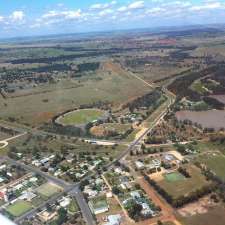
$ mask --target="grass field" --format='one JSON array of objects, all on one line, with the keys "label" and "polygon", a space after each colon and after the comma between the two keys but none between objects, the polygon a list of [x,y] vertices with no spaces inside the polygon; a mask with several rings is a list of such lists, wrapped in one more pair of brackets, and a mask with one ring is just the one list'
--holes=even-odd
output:
[{"label": "grass field", "polygon": [[207,142],[198,142],[196,146],[194,147],[200,152],[206,152],[211,151],[209,152],[215,151],[219,151],[223,153],[225,153],[225,146],[222,144],[218,142],[211,142],[205,141]]},{"label": "grass field", "polygon": [[98,119],[102,117],[104,114],[104,112],[100,110],[94,109],[81,109],[83,110],[78,110],[68,113],[63,116],[59,118],[59,122],[62,124],[67,125],[77,125],[86,124],[93,121]]},{"label": "grass field", "polygon": [[22,215],[28,211],[32,209],[32,207],[31,203],[25,201],[19,200],[17,201],[13,204],[8,206],[6,209],[7,212],[14,217],[18,217]]},{"label": "grass field", "polygon": [[185,177],[181,174],[178,172],[171,172],[173,173],[168,173],[164,175],[166,181],[171,182],[173,182],[185,180]]},{"label": "grass field", "polygon": [[[116,108],[129,100],[145,94],[149,92],[149,88],[141,82],[137,84],[137,80],[129,76],[125,76],[113,73],[112,75],[102,73],[100,74],[93,75],[93,78],[100,78],[98,79],[89,79],[81,82],[79,87],[67,89],[68,86],[60,82],[53,87],[49,86],[48,92],[37,93],[34,95],[23,96],[21,97],[4,99],[0,95],[0,117],[4,119],[11,117],[15,118],[20,123],[25,123],[31,125],[38,125],[46,121],[48,121],[54,116],[62,112],[79,106],[85,104],[92,104],[100,101],[105,102],[110,102]],[[69,81],[73,83],[73,80]]]},{"label": "grass field", "polygon": [[187,195],[192,192],[202,187],[203,186],[208,184],[208,183],[205,178],[201,173],[201,172],[197,167],[193,166],[188,166],[187,169],[189,172],[191,176],[191,178],[181,179],[176,180],[175,178],[173,182],[171,180],[169,181],[166,179],[164,179],[158,182],[159,185],[171,195],[175,198],[176,198],[182,195]]},{"label": "grass field", "polygon": [[61,191],[61,188],[53,184],[49,183],[46,183],[42,185],[36,189],[37,193],[41,195],[42,196],[46,197],[50,197],[54,195],[55,194],[56,194]]},{"label": "grass field", "polygon": [[225,180],[225,156],[221,154],[211,153],[210,154],[206,154],[203,156],[198,157],[197,160],[198,161],[202,163],[203,163],[218,176],[222,179]]}]

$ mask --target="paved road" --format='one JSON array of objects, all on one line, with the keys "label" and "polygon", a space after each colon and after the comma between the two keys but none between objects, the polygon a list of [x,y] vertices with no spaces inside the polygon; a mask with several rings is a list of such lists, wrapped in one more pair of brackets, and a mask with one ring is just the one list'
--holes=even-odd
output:
[{"label": "paved road", "polygon": [[[47,180],[51,181],[64,188],[64,191],[54,196],[39,206],[20,217],[14,221],[18,223],[27,218],[32,218],[40,210],[44,208],[47,203],[49,204],[54,203],[57,199],[61,197],[66,193],[68,193],[75,197],[85,219],[88,225],[94,225],[95,223],[91,212],[86,202],[82,193],[79,188],[80,183],[73,184],[69,184],[62,180],[40,171],[39,169],[33,167],[11,159],[5,158],[12,164],[20,166],[29,171],[31,171],[41,176],[46,178]],[[135,140],[128,146],[127,150],[120,154],[114,161],[107,165],[107,170],[111,169],[114,163],[119,161],[125,157],[136,145],[139,145],[142,140],[146,135],[146,134],[150,132],[167,113],[169,108],[174,101],[172,94],[165,89],[164,90],[163,90],[168,97],[169,99],[168,107],[162,112],[160,114],[153,122],[151,126],[140,136]],[[28,131],[45,135],[63,136],[38,130],[29,128]],[[148,83],[142,79],[135,75],[136,78],[143,82],[150,87],[153,87],[153,85]],[[96,176],[97,172],[96,171],[91,174]],[[87,179],[91,176],[89,176],[83,179]]]},{"label": "paved road", "polygon": [[62,187],[63,191],[56,195],[51,198],[37,207],[21,216],[17,218],[16,218],[15,222],[18,223],[22,221],[26,218],[32,218],[38,212],[45,207],[47,203],[50,204],[54,203],[56,201],[66,193],[70,194],[70,195],[75,197],[80,208],[83,216],[88,225],[95,225],[95,223],[91,212],[86,202],[82,193],[79,188],[80,184],[81,183],[78,183],[70,184],[62,180],[43,172],[38,169],[28,165],[26,165],[18,161],[16,161],[7,157],[5,157],[5,161],[6,160],[13,165],[20,166],[26,170],[37,174],[58,185]]},{"label": "paved road", "polygon": [[61,179],[58,178],[54,176],[52,176],[47,173],[40,171],[39,169],[29,165],[25,165],[25,164],[19,161],[16,161],[8,157],[4,157],[6,161],[13,165],[19,166],[30,172],[31,172],[35,173],[39,175],[56,184],[64,189],[69,187],[70,185],[70,184]]},{"label": "paved road", "polygon": [[93,220],[92,212],[91,212],[89,207],[85,199],[84,198],[83,194],[80,190],[78,185],[76,186],[72,189],[73,190],[69,192],[70,195],[75,197],[77,202],[79,206],[83,216],[88,225],[95,225],[96,223],[94,219]]}]

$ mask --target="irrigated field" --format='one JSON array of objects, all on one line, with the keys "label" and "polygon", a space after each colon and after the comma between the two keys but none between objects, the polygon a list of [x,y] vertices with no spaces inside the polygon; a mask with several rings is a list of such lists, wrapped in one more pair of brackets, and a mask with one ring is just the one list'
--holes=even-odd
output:
[{"label": "irrigated field", "polygon": [[31,203],[25,201],[19,200],[17,201],[11,205],[9,205],[6,209],[7,212],[14,217],[17,217],[22,215],[31,209],[32,209],[32,207]]}]

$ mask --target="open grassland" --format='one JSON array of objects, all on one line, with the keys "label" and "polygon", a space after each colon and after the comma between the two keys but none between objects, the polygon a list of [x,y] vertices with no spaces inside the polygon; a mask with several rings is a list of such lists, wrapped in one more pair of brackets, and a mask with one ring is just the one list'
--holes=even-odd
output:
[{"label": "open grassland", "polygon": [[202,153],[207,152],[212,152],[216,151],[214,152],[220,151],[221,153],[225,153],[225,146],[222,144],[218,142],[206,141],[201,141],[197,142],[197,145],[195,145],[195,147],[197,150],[197,151]]},{"label": "open grassland", "polygon": [[28,211],[32,209],[32,207],[31,203],[25,201],[19,200],[17,201],[11,205],[9,205],[6,209],[7,212],[14,217],[18,217],[22,215]]},{"label": "open grassland", "polygon": [[207,168],[211,170],[219,177],[223,180],[225,180],[225,156],[221,154],[211,153],[207,153],[209,154],[204,154],[204,155],[197,158],[197,161],[206,165]]},{"label": "open grassland", "polygon": [[6,119],[10,117],[15,118],[18,122],[33,125],[37,125],[46,121],[47,121],[59,113],[79,106],[83,104],[92,104],[100,101],[112,103],[114,107],[117,107],[131,99],[145,94],[150,91],[146,85],[141,82],[139,82],[134,78],[130,76],[126,76],[113,73],[114,74],[103,74],[99,76],[99,79],[95,79],[87,80],[80,83],[84,86],[79,86],[76,88],[66,89],[61,85],[48,92],[39,93],[34,95],[22,96],[22,97],[3,99],[0,95],[0,118]]},{"label": "open grassland", "polygon": [[184,195],[185,196],[194,191],[208,184],[208,183],[205,178],[201,173],[201,172],[197,167],[193,166],[188,166],[187,169],[191,176],[191,178],[179,179],[174,180],[173,182],[169,181],[166,179],[164,179],[158,182],[158,184],[172,196],[176,199],[177,198],[180,196]]},{"label": "open grassland", "polygon": [[95,120],[97,120],[103,116],[104,112],[100,110],[94,109],[83,109],[81,110],[76,110],[72,112],[67,113],[59,118],[57,121],[62,124],[65,125],[78,125],[85,124],[91,122]]}]

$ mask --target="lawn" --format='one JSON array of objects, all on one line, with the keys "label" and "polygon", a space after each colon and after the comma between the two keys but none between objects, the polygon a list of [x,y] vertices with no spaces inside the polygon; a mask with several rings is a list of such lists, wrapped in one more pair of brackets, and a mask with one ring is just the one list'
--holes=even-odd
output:
[{"label": "lawn", "polygon": [[61,191],[61,188],[58,186],[50,183],[46,183],[42,185],[36,189],[36,192],[41,195],[48,198],[49,197],[54,196],[52,195],[56,194]]},{"label": "lawn", "polygon": [[211,153],[209,154],[204,154],[204,157],[201,156],[197,158],[197,162],[198,161],[202,163],[203,163],[218,176],[222,179],[225,180],[225,156],[221,154]]},{"label": "lawn", "polygon": [[15,217],[18,217],[22,215],[32,209],[32,207],[31,203],[25,201],[19,200],[17,201],[11,205],[9,205],[6,209],[7,212],[11,215]]},{"label": "lawn", "polygon": [[[208,183],[205,178],[201,173],[200,169],[192,165],[193,166],[188,166],[187,169],[191,176],[191,178],[180,179],[175,179],[175,177],[177,178],[177,176],[173,176],[169,178],[171,178],[168,182],[168,177],[167,179],[165,178],[157,183],[171,195],[175,198],[177,198],[182,195],[187,195],[192,192],[208,184]],[[173,177],[174,181],[172,183],[172,177]]]},{"label": "lawn", "polygon": [[173,182],[185,180],[185,177],[181,174],[178,172],[171,172],[173,173],[168,173],[164,175],[166,181],[171,182]]},{"label": "lawn", "polygon": [[100,110],[94,109],[83,109],[81,110],[77,110],[66,114],[59,118],[59,122],[62,124],[67,125],[78,125],[85,124],[91,122],[100,118],[104,115],[104,112]]},{"label": "lawn", "polygon": [[71,199],[73,200],[71,201],[68,208],[69,212],[73,214],[74,213],[78,212],[79,210],[79,208],[75,199]]}]

